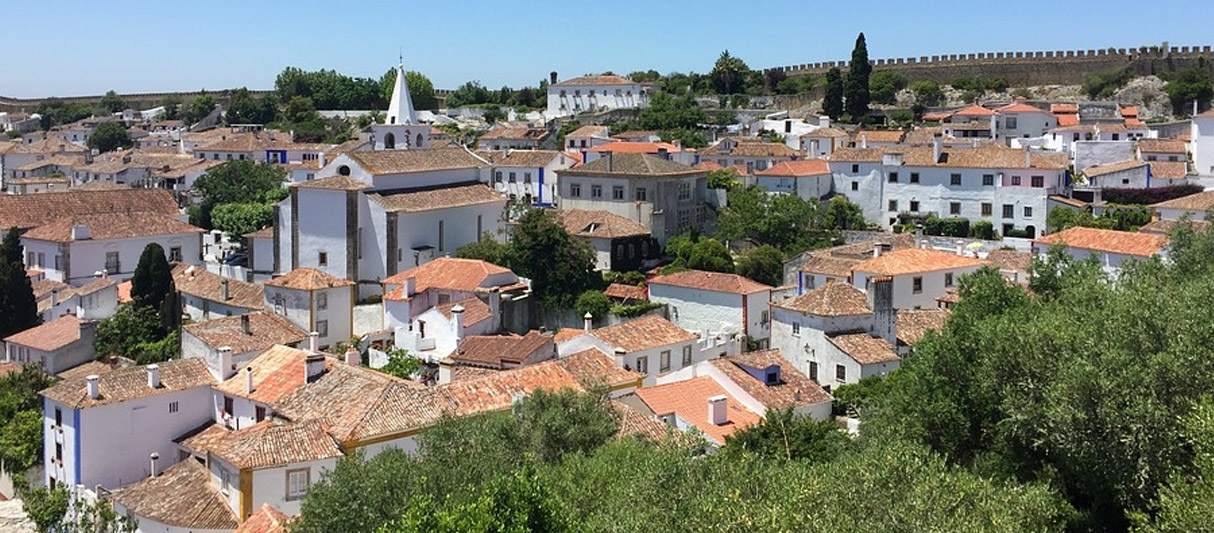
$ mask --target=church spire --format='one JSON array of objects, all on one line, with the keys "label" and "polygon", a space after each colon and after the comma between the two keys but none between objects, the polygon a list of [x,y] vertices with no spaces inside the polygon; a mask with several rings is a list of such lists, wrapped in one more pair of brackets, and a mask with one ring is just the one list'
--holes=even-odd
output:
[{"label": "church spire", "polygon": [[398,124],[416,124],[417,120],[407,85],[405,71],[403,67],[403,56],[400,64],[398,64],[396,81],[385,121],[387,125]]}]

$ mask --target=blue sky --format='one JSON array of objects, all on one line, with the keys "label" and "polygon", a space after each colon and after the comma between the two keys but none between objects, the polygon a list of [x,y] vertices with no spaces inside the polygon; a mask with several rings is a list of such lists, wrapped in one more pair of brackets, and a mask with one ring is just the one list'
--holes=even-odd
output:
[{"label": "blue sky", "polygon": [[871,58],[993,51],[1074,49],[1141,46],[1168,41],[1173,45],[1214,45],[1214,34],[1209,29],[1214,3],[1208,0],[1163,2],[1070,0],[1066,2],[901,1],[683,0],[478,1],[340,2],[333,0],[160,2],[66,1],[6,2],[0,9],[6,34],[0,60],[0,95],[25,97],[98,94],[112,88],[120,92],[150,92],[238,87],[271,88],[276,74],[289,65],[308,69],[329,68],[351,75],[377,77],[394,64],[402,47],[407,68],[427,74],[439,88],[451,88],[474,78],[490,86],[534,84],[555,69],[561,78],[608,70],[707,71],[721,50],[728,49],[754,68],[848,58],[857,32],[865,31]]}]

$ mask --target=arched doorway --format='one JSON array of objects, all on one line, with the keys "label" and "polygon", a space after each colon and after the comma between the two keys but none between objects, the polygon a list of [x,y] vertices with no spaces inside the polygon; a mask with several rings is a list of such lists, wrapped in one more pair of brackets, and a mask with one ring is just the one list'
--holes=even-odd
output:
[{"label": "arched doorway", "polygon": [[1027,234],[1027,238],[1032,239],[1036,238],[1035,226],[1029,225],[1025,227],[1025,231]]},{"label": "arched doorway", "polygon": [[395,135],[390,132],[385,134],[384,139],[384,145],[385,149],[394,149],[395,145]]},{"label": "arched doorway", "polygon": [[423,137],[421,133],[420,132],[417,136],[416,144],[413,146],[417,147],[421,147],[423,144]]}]

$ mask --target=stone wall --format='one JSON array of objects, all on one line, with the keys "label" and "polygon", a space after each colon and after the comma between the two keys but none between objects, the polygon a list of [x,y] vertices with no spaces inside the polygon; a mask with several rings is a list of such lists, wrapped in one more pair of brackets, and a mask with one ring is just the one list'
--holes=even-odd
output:
[{"label": "stone wall", "polygon": [[[1141,76],[1164,73],[1200,65],[1214,73],[1214,63],[1208,60],[1203,62],[1198,58],[1214,59],[1211,46],[1192,46],[1168,47],[1164,46],[1093,50],[992,52],[940,55],[872,60],[874,70],[887,70],[901,73],[910,80],[932,80],[942,83],[948,83],[961,76],[988,78],[1004,78],[1013,86],[1064,84],[1068,85],[1081,84],[1085,75],[1117,68],[1127,68],[1133,75]],[[830,68],[848,69],[848,61],[831,61],[774,67],[767,70],[778,70],[790,76],[805,74],[823,76]]]},{"label": "stone wall", "polygon": [[[198,91],[147,93],[119,94],[134,109],[149,109],[159,106],[167,99],[171,97],[177,98],[184,103],[188,103],[202,94]],[[16,112],[31,113],[36,111],[40,104],[49,98],[15,98],[0,96],[0,112]],[[70,103],[95,104],[100,101],[102,95],[59,97],[59,100]],[[208,91],[216,100],[220,104],[226,108],[229,101],[235,90],[228,89],[216,91]],[[435,94],[440,105],[451,91],[444,89],[436,89]],[[275,93],[273,90],[249,90],[250,94],[255,97],[259,97]]]}]

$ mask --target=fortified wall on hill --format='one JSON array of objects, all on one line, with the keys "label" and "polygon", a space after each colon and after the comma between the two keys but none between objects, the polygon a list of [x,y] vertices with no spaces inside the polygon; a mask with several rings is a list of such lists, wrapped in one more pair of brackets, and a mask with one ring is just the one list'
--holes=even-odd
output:
[{"label": "fortified wall on hill", "polygon": [[[885,70],[902,73],[908,80],[931,80],[941,83],[950,83],[958,77],[1003,78],[1012,86],[1057,85],[1080,85],[1085,75],[1116,69],[1126,68],[1134,76],[1156,75],[1194,67],[1202,67],[1214,73],[1214,53],[1209,46],[1192,46],[1170,47],[1166,42],[1161,46],[1145,46],[1135,49],[1115,49],[1089,50],[994,52],[942,55],[872,60],[874,71]],[[782,71],[789,76],[808,74],[821,76],[834,66],[846,71],[849,61],[832,61],[775,67],[766,70]]]},{"label": "fortified wall on hill", "polygon": [[[134,109],[148,109],[158,106],[171,97],[180,100],[183,104],[187,104],[204,93],[198,91],[147,93],[123,94],[119,95]],[[0,96],[0,112],[21,112],[30,113],[35,112],[41,103],[50,98],[15,98]],[[100,101],[102,95],[59,97],[58,100],[68,103],[75,103],[92,105]],[[227,90],[207,91],[221,105],[226,108],[235,90]],[[248,90],[253,97],[261,97],[276,92],[272,90]],[[452,91],[443,89],[435,89],[435,95],[440,101]]]}]

